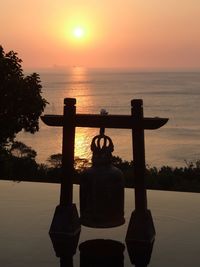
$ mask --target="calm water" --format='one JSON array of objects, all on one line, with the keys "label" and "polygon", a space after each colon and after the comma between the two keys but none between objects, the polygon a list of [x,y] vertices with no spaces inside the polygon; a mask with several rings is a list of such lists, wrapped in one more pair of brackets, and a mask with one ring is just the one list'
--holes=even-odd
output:
[{"label": "calm water", "polygon": [[[36,267],[49,267],[70,266],[72,265],[60,265],[59,260],[56,256],[51,242],[48,233],[56,205],[58,204],[60,185],[36,183],[16,183],[5,181],[0,181],[0,212],[1,216],[0,227],[0,234],[1,238],[0,247],[0,260],[1,266],[8,267]],[[200,221],[199,207],[200,203],[200,195],[193,193],[185,193],[157,191],[148,190],[148,203],[151,210],[156,231],[156,237],[149,267],[169,267],[181,267],[200,266],[199,248],[200,246],[200,233],[199,229]],[[101,239],[105,239],[116,240],[125,243],[125,238],[131,213],[134,209],[134,193],[133,189],[126,189],[125,200],[125,213],[126,223],[119,227],[104,229],[94,229],[82,226],[79,244],[86,240]],[[74,186],[74,202],[79,210],[78,186]],[[131,265],[126,248],[124,254],[124,267],[130,267],[135,265]],[[74,258],[74,267],[79,267],[80,256],[78,247],[77,252]]]},{"label": "calm water", "polygon": [[[63,99],[66,97],[73,97],[77,98],[77,112],[82,113],[99,113],[103,107],[111,114],[130,114],[130,103],[131,99],[135,99],[142,98],[144,102],[144,115],[147,117],[169,117],[169,121],[162,129],[151,131],[145,131],[146,153],[146,162],[151,166],[159,166],[163,165],[178,166],[185,166],[185,160],[190,161],[194,161],[200,159],[200,120],[199,116],[200,112],[200,72],[162,72],[158,73],[154,72],[136,72],[129,70],[91,70],[80,68],[73,68],[66,71],[56,69],[49,71],[38,71],[42,80],[43,90],[43,95],[50,103],[45,110],[44,114],[62,114],[63,110]],[[18,138],[35,149],[38,153],[37,160],[43,162],[52,154],[61,152],[61,129],[46,126],[40,121],[40,132],[34,135],[23,133],[19,134]],[[114,130],[108,129],[107,133],[113,139],[115,147],[114,154],[128,160],[132,160],[131,143],[131,132],[128,130]],[[90,148],[91,138],[98,133],[98,129],[77,128],[76,135],[76,156],[87,158],[91,157]]]}]

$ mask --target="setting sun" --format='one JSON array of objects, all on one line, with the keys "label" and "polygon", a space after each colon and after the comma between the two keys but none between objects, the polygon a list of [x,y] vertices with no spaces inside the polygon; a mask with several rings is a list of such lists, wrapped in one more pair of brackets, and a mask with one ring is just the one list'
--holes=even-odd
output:
[{"label": "setting sun", "polygon": [[[85,53],[85,52],[93,49],[97,46],[99,46],[103,38],[103,22],[99,23],[93,15],[89,15],[86,11],[82,12],[76,12],[72,13],[64,19],[61,19],[55,26],[55,32],[57,36],[64,46],[70,49],[71,56],[74,50],[76,54],[73,57],[73,58],[77,56],[77,51],[81,51]],[[86,56],[88,57],[88,53]]]},{"label": "setting sun", "polygon": [[[92,37],[94,37],[91,34],[91,25],[87,20],[79,19],[72,18],[72,19],[67,21],[64,23],[65,27],[63,27],[64,31],[65,32],[61,33],[61,36],[64,36],[67,41],[68,45],[72,48],[77,48],[81,49],[90,43]],[[78,20],[81,21],[78,23],[73,21]]]},{"label": "setting sun", "polygon": [[76,38],[83,38],[85,34],[85,32],[83,28],[81,27],[76,27],[73,31],[73,36]]}]

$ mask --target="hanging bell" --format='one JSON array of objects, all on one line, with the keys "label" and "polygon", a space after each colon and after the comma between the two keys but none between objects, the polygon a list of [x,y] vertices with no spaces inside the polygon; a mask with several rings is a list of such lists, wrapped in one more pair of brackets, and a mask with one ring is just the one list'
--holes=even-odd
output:
[{"label": "hanging bell", "polygon": [[114,149],[113,143],[111,138],[101,133],[101,134],[94,137],[91,144],[91,149],[93,153],[92,160],[92,167],[87,169],[83,175],[80,184],[80,217],[82,225],[90,227],[99,228],[106,228],[118,226],[124,224],[125,221],[124,216],[124,178],[122,172],[111,164],[112,158],[112,153]]}]

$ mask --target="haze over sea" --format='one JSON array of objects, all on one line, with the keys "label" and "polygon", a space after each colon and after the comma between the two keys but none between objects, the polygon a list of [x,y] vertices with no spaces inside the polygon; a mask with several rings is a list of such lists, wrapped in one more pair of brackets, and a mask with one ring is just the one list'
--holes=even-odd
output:
[{"label": "haze over sea", "polygon": [[[77,99],[77,113],[99,113],[102,108],[106,109],[111,114],[130,114],[131,110],[130,99],[143,99],[144,103],[144,117],[164,117],[169,118],[169,122],[164,126],[157,130],[145,130],[146,163],[151,166],[155,166],[159,167],[163,165],[174,166],[185,166],[185,160],[190,161],[197,161],[200,157],[200,72],[139,72],[131,70],[109,69],[88,69],[77,67],[65,70],[56,67],[51,69],[37,71],[40,75],[43,88],[43,95],[49,103],[45,110],[44,114],[63,114],[63,100],[67,97],[72,97]],[[52,154],[61,152],[62,132],[61,128],[57,127],[49,127],[45,125],[40,121],[40,131],[33,135],[26,133],[20,133],[17,138],[37,151],[37,162],[44,162]],[[132,151],[131,130],[106,129],[106,134],[110,136],[113,140],[115,147],[114,155],[117,155],[126,160],[132,160]],[[99,129],[77,128],[76,133],[76,146],[75,153],[78,157],[91,159],[90,146],[91,140],[93,136],[99,133]]]}]

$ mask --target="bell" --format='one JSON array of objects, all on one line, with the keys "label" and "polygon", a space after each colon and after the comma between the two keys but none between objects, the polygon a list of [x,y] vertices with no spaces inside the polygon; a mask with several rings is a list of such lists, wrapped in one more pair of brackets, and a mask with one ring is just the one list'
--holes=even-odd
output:
[{"label": "bell", "polygon": [[93,153],[92,160],[92,167],[87,169],[83,175],[81,179],[80,186],[80,214],[81,224],[89,227],[100,228],[106,228],[118,226],[124,224],[125,221],[124,216],[124,178],[122,172],[111,164],[112,158],[112,153],[114,149],[113,143],[110,137],[103,134],[101,134],[94,137],[91,144],[91,149]]}]

